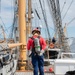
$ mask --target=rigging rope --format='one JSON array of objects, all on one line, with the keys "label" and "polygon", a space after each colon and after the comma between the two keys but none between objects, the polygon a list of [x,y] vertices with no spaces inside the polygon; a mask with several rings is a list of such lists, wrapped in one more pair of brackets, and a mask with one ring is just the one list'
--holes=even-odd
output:
[{"label": "rigging rope", "polygon": [[[47,22],[47,17],[46,13],[45,4],[44,0],[43,1],[43,8],[46,20]],[[47,35],[46,38],[50,38],[52,37],[47,37],[50,35],[46,34]],[[48,31],[46,27],[46,31],[45,29],[46,32],[45,33],[49,31],[49,28]],[[44,26],[48,27],[46,25]]]},{"label": "rigging rope", "polygon": [[73,2],[73,0],[72,0],[65,14],[64,15],[62,20],[66,17],[67,13],[69,10]]},{"label": "rigging rope", "polygon": [[[50,4],[50,0],[47,0],[47,2],[49,9],[51,16],[53,20],[54,25],[55,25],[56,25],[55,17],[56,18],[54,15],[55,15],[54,9],[55,11],[56,9],[55,10],[56,6],[53,10],[52,8],[54,7]],[[56,27],[54,26],[55,27],[56,30]]]},{"label": "rigging rope", "polygon": [[[45,0],[43,0],[43,2],[44,12],[46,16],[45,18],[47,19],[46,11],[45,4]],[[49,28],[53,30],[54,32],[55,30],[53,28],[49,26]],[[49,3],[48,6],[49,8]],[[51,15],[50,11],[49,12]],[[47,27],[46,30],[47,32]],[[47,2],[48,2],[48,1],[47,0]],[[51,39],[51,36],[50,37]]]},{"label": "rigging rope", "polygon": [[[36,12],[36,11],[40,11],[40,7],[38,7],[39,5],[37,4],[37,0],[36,0],[36,4],[35,7],[37,6],[37,8],[35,8],[35,11],[41,23],[42,23],[43,26],[42,18],[41,15],[40,16],[38,12]],[[38,9],[36,10],[36,9]],[[37,13],[38,13],[38,14]],[[36,24],[36,23],[35,24]]]},{"label": "rigging rope", "polygon": [[[7,36],[8,31],[7,29],[9,28],[6,28],[6,26],[2,19],[1,15],[0,18],[4,26],[4,27],[7,31],[5,32]],[[0,11],[1,9],[1,0],[0,1]]]},{"label": "rigging rope", "polygon": [[41,0],[39,0],[39,1],[41,8],[43,16],[46,26],[49,38],[49,41],[51,41],[51,38],[50,33],[48,27],[46,16],[46,15],[43,9],[42,5]]},{"label": "rigging rope", "polygon": [[[7,29],[4,22],[3,21],[0,15],[0,18],[3,24],[1,25],[4,25],[5,29]],[[9,31],[7,31],[6,36],[8,32]]]},{"label": "rigging rope", "polygon": [[[10,27],[11,28],[13,26],[9,26],[7,30],[6,28],[5,31],[8,31]],[[0,35],[4,34],[2,33],[1,31]]]},{"label": "rigging rope", "polygon": [[35,10],[35,11],[39,19],[41,19],[36,9]]},{"label": "rigging rope", "polygon": [[66,3],[66,0],[65,0],[63,5],[62,8],[61,13],[62,13]]},{"label": "rigging rope", "polygon": [[[9,38],[13,38],[14,25],[15,25],[15,7],[13,7],[14,8],[14,11],[13,14],[14,14],[13,22],[12,22],[12,25],[11,24],[12,27],[9,35]],[[13,4],[11,0],[11,5],[14,5],[15,6],[16,1],[13,1]],[[11,8],[12,8],[12,7]],[[12,9],[11,10],[12,10]]]},{"label": "rigging rope", "polygon": [[[53,22],[55,26],[54,25],[55,29],[54,27],[55,31],[54,29],[55,33],[57,32],[56,23],[56,19],[55,21],[56,15],[55,17],[56,12],[55,14],[56,10],[56,8],[54,2],[52,3],[52,1],[48,0],[47,1],[47,5],[48,3],[49,10],[51,14],[51,16],[53,20]],[[50,4],[51,2],[52,4]],[[54,6],[53,7],[53,5],[54,5]],[[54,11],[55,11],[55,12],[54,13]]]},{"label": "rigging rope", "polygon": [[75,17],[69,22],[68,22],[67,26],[68,25],[74,21],[75,19]]},{"label": "rigging rope", "polygon": [[[13,34],[13,32],[12,34],[13,30],[14,20],[13,18],[13,24],[12,24],[10,33],[8,34],[10,38],[11,37],[12,39]],[[4,26],[6,33],[7,31],[6,36],[8,32],[8,28],[6,28],[6,26],[2,19],[1,15],[0,18]],[[0,1],[0,6],[1,4],[1,0]],[[12,1],[11,0],[11,5],[12,5]],[[12,10],[12,8],[11,6],[11,10]],[[2,34],[1,32],[0,36]],[[1,10],[1,6],[0,8]],[[11,13],[12,13],[13,12],[11,12]]]},{"label": "rigging rope", "polygon": [[[35,28],[37,26],[38,27],[37,25],[38,25],[39,25],[39,22],[40,18],[39,20],[40,17],[37,11],[39,11],[39,6],[38,8],[39,5],[37,3],[38,0],[35,0],[35,4],[36,2],[35,6],[34,11],[37,15],[35,19],[35,22],[36,20],[37,22],[37,24],[36,26],[36,22],[35,23]],[[37,10],[36,11],[36,9],[37,9]],[[37,17],[38,17],[38,18],[37,19]]]}]

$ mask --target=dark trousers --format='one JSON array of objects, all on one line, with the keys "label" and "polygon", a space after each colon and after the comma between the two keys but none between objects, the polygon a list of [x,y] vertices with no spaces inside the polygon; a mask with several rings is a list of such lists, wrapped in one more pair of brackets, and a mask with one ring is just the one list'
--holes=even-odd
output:
[{"label": "dark trousers", "polygon": [[44,56],[42,55],[43,56],[34,55],[34,53],[32,53],[32,64],[34,69],[33,73],[34,71],[34,75],[38,75],[38,70],[40,74],[40,75],[44,75],[44,67],[43,69],[44,65]]}]

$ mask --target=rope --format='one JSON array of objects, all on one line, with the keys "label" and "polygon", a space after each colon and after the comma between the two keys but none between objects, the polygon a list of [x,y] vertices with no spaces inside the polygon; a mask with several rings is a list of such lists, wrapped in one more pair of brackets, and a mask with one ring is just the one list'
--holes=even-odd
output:
[{"label": "rope", "polygon": [[[6,28],[5,23],[3,21],[1,15],[0,18],[6,30]],[[6,32],[6,34],[7,34],[7,33]]]},{"label": "rope", "polygon": [[68,25],[74,21],[75,19],[75,17],[67,24]]},{"label": "rope", "polygon": [[62,8],[61,13],[62,13],[66,3],[66,0],[65,0],[63,5]]},{"label": "rope", "polygon": [[49,38],[50,41],[51,38],[50,33],[48,27],[46,15],[44,10],[43,9],[42,5],[41,0],[39,0],[39,1],[41,8],[43,16],[46,26]]},{"label": "rope", "polygon": [[66,12],[63,17],[63,20],[65,18],[73,2],[73,0],[72,0]]},{"label": "rope", "polygon": [[[6,28],[5,31],[8,31],[10,27],[11,28],[13,26],[9,26],[7,30]],[[2,34],[1,32],[0,35]]]},{"label": "rope", "polygon": [[[15,7],[14,7],[14,11],[13,14],[14,14],[14,18],[13,18],[12,27],[9,35],[9,38],[12,38],[13,37],[14,25],[15,25],[15,21],[17,20],[15,19]],[[15,4],[17,2],[13,1],[13,2],[11,1],[11,6],[13,4],[15,6]],[[12,8],[12,7],[11,7]],[[11,10],[12,10],[12,9]]]}]

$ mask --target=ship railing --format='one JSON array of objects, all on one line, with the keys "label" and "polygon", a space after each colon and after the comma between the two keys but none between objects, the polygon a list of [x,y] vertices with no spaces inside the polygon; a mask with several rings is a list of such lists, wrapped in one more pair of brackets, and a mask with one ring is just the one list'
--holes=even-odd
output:
[{"label": "ship railing", "polygon": [[[47,53],[48,57],[49,58],[45,58],[44,61],[47,62],[48,62],[53,65],[55,60],[55,59],[59,59],[61,54],[61,49],[57,48],[52,48],[54,49],[48,48],[47,52],[48,51]],[[52,56],[49,56],[49,51],[55,51],[59,53]],[[57,57],[54,59],[52,58]]]},{"label": "ship railing", "polygon": [[75,59],[75,53],[67,52],[68,53],[62,52],[61,55],[61,59],[65,58],[70,59]]}]

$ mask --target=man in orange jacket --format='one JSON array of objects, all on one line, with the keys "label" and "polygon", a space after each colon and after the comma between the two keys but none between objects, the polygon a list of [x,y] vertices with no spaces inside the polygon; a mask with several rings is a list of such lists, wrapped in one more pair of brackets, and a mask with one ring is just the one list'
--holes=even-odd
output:
[{"label": "man in orange jacket", "polygon": [[[31,49],[32,53],[31,57],[32,59],[32,63],[34,70],[34,75],[38,75],[38,69],[40,74],[40,75],[44,75],[44,67],[43,69],[44,65],[44,58],[43,54],[46,48],[46,43],[44,39],[44,37],[43,39],[40,35],[41,33],[39,29],[37,28],[32,31],[33,36],[30,38],[29,39],[27,44],[27,48],[29,52]],[[35,38],[39,38],[40,45],[41,47],[40,48],[40,52],[39,50],[37,54],[35,51],[35,49],[34,40]],[[33,38],[34,38],[34,39],[33,40]]]}]

